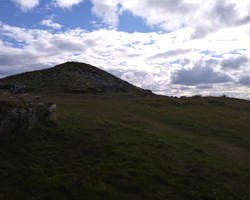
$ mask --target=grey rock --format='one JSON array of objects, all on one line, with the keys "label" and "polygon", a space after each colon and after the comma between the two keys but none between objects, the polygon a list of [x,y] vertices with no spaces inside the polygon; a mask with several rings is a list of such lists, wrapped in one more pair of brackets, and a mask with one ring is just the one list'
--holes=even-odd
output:
[{"label": "grey rock", "polygon": [[[2,106],[1,112],[0,115],[0,135],[13,134],[19,134],[24,133],[31,129],[39,123],[45,121],[49,115],[55,108],[55,104],[49,105],[42,103],[29,103],[24,106],[14,105],[13,105],[6,103],[0,102],[0,106]],[[2,107],[4,106],[5,108]]]}]

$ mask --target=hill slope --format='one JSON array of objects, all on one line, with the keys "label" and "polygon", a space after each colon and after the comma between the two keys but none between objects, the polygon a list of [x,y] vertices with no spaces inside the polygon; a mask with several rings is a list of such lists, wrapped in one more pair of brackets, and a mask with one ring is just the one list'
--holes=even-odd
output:
[{"label": "hill slope", "polygon": [[[101,95],[92,93],[80,94],[63,94],[41,93],[41,101],[47,103],[53,102],[58,106],[47,121],[30,130],[26,134],[2,136],[0,140],[0,199],[13,200],[27,200],[68,199],[79,200],[83,199],[134,200],[142,199],[159,200],[250,200],[250,101],[222,97],[190,98],[175,98],[153,95],[130,95],[130,93],[105,93]],[[9,95],[0,95],[0,101],[8,99],[15,102]],[[23,97],[16,95],[17,99]]]},{"label": "hill slope", "polygon": [[11,76],[0,80],[0,85],[9,84],[23,86],[29,89],[36,90],[34,91],[62,90],[65,92],[74,92],[78,93],[91,92],[126,92],[147,93],[146,91],[136,87],[102,70],[87,64],[83,63],[71,62],[66,62],[68,63],[61,64],[49,69],[42,70],[24,73],[17,75]]}]

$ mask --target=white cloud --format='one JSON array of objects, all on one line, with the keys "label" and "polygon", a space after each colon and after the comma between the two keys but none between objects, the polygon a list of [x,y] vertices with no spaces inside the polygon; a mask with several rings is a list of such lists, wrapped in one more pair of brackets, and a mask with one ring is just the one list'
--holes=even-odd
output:
[{"label": "white cloud", "polygon": [[[188,34],[189,38],[197,39],[205,37],[211,33],[219,31],[222,29],[234,27],[239,27],[250,23],[250,4],[249,0],[193,0],[137,0],[93,0],[89,0],[93,3],[92,11],[97,17],[102,18],[103,23],[107,24],[112,28],[116,28],[119,23],[119,16],[125,11],[131,12],[134,15],[143,18],[149,26],[158,26],[166,30],[174,31],[182,29],[188,29],[191,34]],[[22,10],[29,10],[39,5],[39,0],[11,0],[21,6]],[[72,6],[80,4],[84,0],[52,0],[56,6],[63,8],[72,8]]]},{"label": "white cloud", "polygon": [[57,4],[56,5],[62,8],[70,8],[75,5],[79,4],[84,0],[55,0],[53,1]]},{"label": "white cloud", "polygon": [[54,22],[50,19],[45,19],[43,20],[42,20],[40,24],[44,26],[50,27],[54,29],[61,29],[62,27],[62,25]]},{"label": "white cloud", "polygon": [[20,6],[23,11],[26,11],[31,9],[39,5],[39,0],[11,0]]},{"label": "white cloud", "polygon": [[[129,33],[112,30],[99,29],[91,32],[81,29],[68,29],[64,31],[51,32],[47,30],[35,29],[26,29],[7,25],[0,22],[0,35],[12,39],[8,41],[17,40],[13,42],[0,41],[0,76],[4,76],[29,70],[33,70],[55,65],[67,61],[77,61],[89,63],[108,71],[138,86],[149,89],[155,92],[167,95],[193,95],[197,93],[207,95],[221,95],[222,92],[232,96],[248,98],[246,91],[246,87],[250,87],[248,84],[248,79],[239,79],[245,74],[249,74],[250,70],[250,64],[244,62],[244,67],[239,67],[237,71],[231,70],[224,70],[222,66],[223,61],[228,60],[232,57],[237,57],[235,53],[239,53],[238,57],[245,57],[249,60],[250,43],[249,30],[249,25],[243,25],[239,28],[232,27],[220,30],[216,33],[212,33],[207,37],[194,40],[188,38],[192,33],[189,28],[182,29],[169,33]],[[242,59],[236,60],[231,60],[235,63],[241,63]],[[213,53],[205,54],[201,52],[208,51]],[[222,55],[217,58],[216,55]]]},{"label": "white cloud", "polygon": [[119,4],[118,0],[91,0],[91,1],[93,5],[92,12],[97,16],[103,19],[103,22],[107,24],[113,26],[111,27],[115,27],[118,25],[119,19],[119,10],[118,6]]},{"label": "white cloud", "polygon": [[230,27],[236,27],[250,23],[250,16],[249,12],[250,8],[250,4],[249,0],[240,0],[242,1],[234,0],[182,0],[132,0],[105,0],[101,1],[97,0],[90,0],[93,4],[93,12],[99,17],[103,18],[103,22],[114,27],[118,25],[119,21],[119,15],[121,15],[123,11],[129,11],[134,15],[142,18],[151,26],[158,26],[164,29],[173,31],[187,27],[192,30],[192,34],[190,37],[198,39],[206,36],[223,28]]}]

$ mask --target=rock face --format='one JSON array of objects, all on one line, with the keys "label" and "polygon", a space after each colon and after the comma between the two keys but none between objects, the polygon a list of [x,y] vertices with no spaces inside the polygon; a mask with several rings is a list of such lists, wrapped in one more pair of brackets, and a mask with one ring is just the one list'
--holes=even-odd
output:
[{"label": "rock face", "polygon": [[30,103],[24,106],[22,106],[14,105],[8,102],[0,102],[0,135],[11,134],[17,134],[24,133],[28,130],[32,128],[37,124],[40,122],[44,121],[55,108],[55,104],[50,104],[50,105],[42,103]]},{"label": "rock face", "polygon": [[68,63],[61,64],[49,69],[48,69],[25,73],[8,77],[0,80],[0,85],[18,85],[26,88],[27,89],[37,89],[47,91],[51,89],[54,90],[62,90],[65,92],[79,93],[104,92],[131,92],[141,94],[145,94],[149,93],[148,91],[141,89],[106,72],[93,66],[84,63],[70,62],[66,62]]}]

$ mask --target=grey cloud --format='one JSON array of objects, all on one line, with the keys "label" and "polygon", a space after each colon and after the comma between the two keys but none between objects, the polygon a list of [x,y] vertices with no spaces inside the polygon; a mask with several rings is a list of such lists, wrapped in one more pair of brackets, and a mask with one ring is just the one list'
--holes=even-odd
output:
[{"label": "grey cloud", "polygon": [[250,21],[250,15],[240,18],[238,12],[237,14],[236,5],[232,3],[228,3],[224,0],[220,0],[216,2],[214,9],[214,13],[213,17],[217,18],[221,24],[223,24],[227,26],[238,26],[249,23]]},{"label": "grey cloud", "polygon": [[184,66],[188,65],[188,63],[189,65],[191,61],[188,59],[182,59],[181,61],[181,65]]},{"label": "grey cloud", "polygon": [[161,87],[161,85],[157,79],[163,74],[156,74],[145,71],[131,70],[126,70],[128,71],[124,71],[121,77],[121,79],[125,80],[133,84],[143,88],[145,89],[149,89],[154,92],[158,92]]},{"label": "grey cloud", "polygon": [[[205,37],[208,33],[217,31],[221,28],[225,27],[229,27],[238,26],[249,23],[250,21],[250,15],[240,16],[239,12],[240,12],[237,8],[235,3],[225,0],[215,0],[211,8],[204,11],[202,16],[198,16],[204,18],[204,23],[196,24],[195,18],[192,24],[183,20],[183,25],[189,25],[194,26],[195,30],[192,36],[192,39],[197,39]],[[198,7],[197,4],[187,3],[187,1],[181,0],[157,0],[151,1],[153,0],[146,0],[146,7],[150,9],[157,10],[159,14],[169,12],[174,14],[178,14],[185,15],[188,17],[192,16],[192,13],[199,9],[199,5]],[[168,23],[168,21],[163,21],[160,23]]]},{"label": "grey cloud", "polygon": [[150,57],[150,59],[154,59],[161,58],[171,57],[179,55],[182,55],[190,52],[192,50],[190,49],[175,49],[177,50],[172,50],[161,53],[156,54]]},{"label": "grey cloud", "polygon": [[226,74],[220,72],[216,72],[210,67],[205,66],[205,67],[197,65],[190,69],[181,69],[174,72],[171,77],[171,81],[173,84],[188,85],[210,84],[213,83],[220,83],[229,82],[233,80]]},{"label": "grey cloud", "polygon": [[250,86],[250,76],[242,76],[239,81],[239,84],[247,86]]},{"label": "grey cloud", "polygon": [[75,42],[66,40],[62,40],[61,38],[56,38],[58,39],[53,40],[52,44],[57,48],[63,51],[72,52],[78,52],[84,50],[84,48],[82,44],[80,43]]},{"label": "grey cloud", "polygon": [[108,69],[107,71],[115,76],[119,78],[121,78],[124,73],[125,73],[124,70],[118,69],[109,69],[111,70]]},{"label": "grey cloud", "polygon": [[147,74],[148,76],[148,73],[144,71],[138,71],[132,70],[134,71],[128,71],[130,72],[126,71],[122,76],[122,78],[128,80],[134,81],[138,81],[140,79],[144,79]]},{"label": "grey cloud", "polygon": [[188,90],[190,90],[190,87],[189,87],[181,86],[183,87],[178,88],[183,91]]},{"label": "grey cloud", "polygon": [[193,39],[199,39],[204,37],[209,34],[209,33],[218,31],[220,28],[227,27],[231,27],[238,26],[249,23],[250,21],[250,15],[244,16],[242,19],[239,15],[239,11],[236,10],[236,4],[223,0],[217,0],[219,1],[215,1],[215,3],[213,7],[207,14],[207,19],[209,19],[212,23],[204,24],[206,25],[199,25],[195,27],[195,30],[191,37]]},{"label": "grey cloud", "polygon": [[31,63],[33,64],[26,64],[20,63],[13,66],[7,65],[0,65],[0,78],[2,78],[8,76],[25,72],[48,68],[53,66],[57,63],[55,63],[51,65],[47,64],[43,64],[36,62]]},{"label": "grey cloud", "polygon": [[143,54],[128,54],[127,56],[131,58],[139,57]]},{"label": "grey cloud", "polygon": [[212,89],[214,87],[211,85],[200,85],[196,86],[196,89]]},{"label": "grey cloud", "polygon": [[90,39],[86,39],[84,42],[84,44],[87,46],[91,46],[89,47],[94,46],[96,45],[96,42],[95,41]]},{"label": "grey cloud", "polygon": [[23,52],[25,53],[15,54],[1,54],[0,57],[0,66],[10,66],[8,67],[15,66],[21,64],[26,64],[31,62],[29,61],[35,62],[36,62],[36,61],[38,57],[39,56],[34,56],[33,54],[27,53]]},{"label": "grey cloud", "polygon": [[64,53],[77,53],[84,52],[87,48],[92,47],[95,45],[95,42],[91,40],[87,40],[80,42],[81,41],[75,42],[77,41],[71,41],[68,39],[63,38],[54,36],[56,37],[54,37],[44,42],[38,41],[33,44],[33,45],[37,51],[44,54],[55,55],[61,54]]},{"label": "grey cloud", "polygon": [[147,0],[146,3],[146,4],[148,7],[149,8],[156,8],[161,10],[165,12],[167,10],[169,12],[178,12],[183,14],[184,13],[189,13],[193,8],[194,7],[190,4],[186,3],[182,0],[169,0],[165,1],[161,0]]},{"label": "grey cloud", "polygon": [[[36,70],[40,68],[45,68],[49,66],[46,64],[52,57],[56,56],[63,55],[63,53],[72,53],[72,54],[84,51],[84,45],[80,43],[69,42],[65,41],[54,40],[52,44],[48,44],[40,42],[39,41],[33,44],[33,47],[36,49],[32,52],[27,50],[19,50],[15,49],[15,52],[4,52],[4,51],[0,53],[0,77],[3,77],[9,75],[20,73],[25,71]],[[40,59],[45,57],[49,57],[47,59],[43,60]],[[50,63],[53,64],[59,64],[57,63]]]},{"label": "grey cloud", "polygon": [[250,15],[248,16],[247,16],[237,22],[239,23],[237,24],[241,25],[246,24],[250,22]]},{"label": "grey cloud", "polygon": [[115,48],[115,51],[118,52],[122,53],[123,54],[127,54],[127,50],[124,48]]},{"label": "grey cloud", "polygon": [[208,36],[208,33],[215,31],[217,31],[217,29],[215,26],[212,30],[212,28],[208,26],[202,26],[200,25],[196,27],[194,32],[191,36],[191,39],[200,39],[206,36],[207,34]]},{"label": "grey cloud", "polygon": [[[2,52],[0,55],[0,77],[4,77],[6,76],[24,72],[26,71],[30,71],[35,70],[46,68],[50,66],[51,65],[47,64],[48,61],[46,60],[41,63],[39,54],[34,54],[29,52],[21,51],[19,52],[14,53],[10,52]],[[55,63],[50,63],[53,64]]]},{"label": "grey cloud", "polygon": [[222,69],[229,70],[238,69],[243,65],[248,62],[248,58],[245,56],[241,56],[236,58],[233,57],[226,59],[222,61],[221,66],[224,68]]},{"label": "grey cloud", "polygon": [[1,78],[11,75],[13,72],[10,71],[0,70],[0,78]]},{"label": "grey cloud", "polygon": [[231,26],[231,24],[235,21],[237,21],[238,15],[235,9],[235,4],[231,3],[228,3],[224,0],[217,0],[213,9],[212,12],[211,17],[212,15],[213,19],[217,19],[221,24],[225,24]]},{"label": "grey cloud", "polygon": [[219,63],[218,60],[214,59],[208,59],[210,60],[206,60],[206,66],[215,66]]}]

